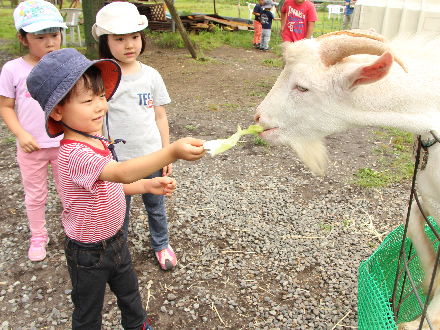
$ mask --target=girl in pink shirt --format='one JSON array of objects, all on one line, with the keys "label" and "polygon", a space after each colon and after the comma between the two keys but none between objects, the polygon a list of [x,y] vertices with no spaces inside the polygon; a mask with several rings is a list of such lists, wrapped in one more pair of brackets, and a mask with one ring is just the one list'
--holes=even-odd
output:
[{"label": "girl in pink shirt", "polygon": [[20,169],[25,196],[25,202],[31,235],[28,257],[32,261],[42,261],[46,256],[46,246],[49,240],[45,224],[45,207],[48,189],[47,182],[48,167],[50,164],[58,189],[58,164],[57,160],[59,145],[62,136],[55,139],[50,138],[45,131],[45,121],[44,114],[38,102],[31,98],[26,85],[26,79],[32,69],[45,54],[61,48],[61,28],[67,28],[57,8],[47,1],[37,0],[21,2],[14,11],[13,15],[18,38],[23,45],[28,48],[29,53],[24,56],[8,62],[2,67],[0,78],[0,114],[6,125],[16,137],[17,145],[17,161]]}]

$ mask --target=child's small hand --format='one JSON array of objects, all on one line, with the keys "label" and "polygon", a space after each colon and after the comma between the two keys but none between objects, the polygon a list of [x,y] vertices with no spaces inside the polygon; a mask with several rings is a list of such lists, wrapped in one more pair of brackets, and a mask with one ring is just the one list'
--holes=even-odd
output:
[{"label": "child's small hand", "polygon": [[192,161],[202,158],[206,154],[206,150],[204,149],[203,145],[206,141],[198,139],[188,137],[186,138],[182,138],[175,142],[170,145],[172,148],[176,159],[182,159]]},{"label": "child's small hand", "polygon": [[38,143],[32,135],[25,131],[23,133],[17,136],[18,141],[21,148],[25,153],[31,153],[37,150],[41,149]]},{"label": "child's small hand", "polygon": [[156,177],[148,181],[149,187],[148,192],[157,195],[165,195],[169,197],[175,192],[177,184],[175,179],[168,177]]},{"label": "child's small hand", "polygon": [[165,176],[170,176],[172,173],[172,164],[170,164],[166,166],[162,169],[162,176],[167,177]]}]

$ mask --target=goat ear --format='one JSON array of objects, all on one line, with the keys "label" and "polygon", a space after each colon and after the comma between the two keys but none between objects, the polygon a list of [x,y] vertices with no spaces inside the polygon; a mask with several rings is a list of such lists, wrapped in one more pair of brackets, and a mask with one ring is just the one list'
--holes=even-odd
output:
[{"label": "goat ear", "polygon": [[348,84],[350,89],[356,87],[357,85],[368,84],[373,83],[385,77],[388,73],[392,65],[394,60],[393,56],[390,52],[386,52],[379,57],[376,61],[370,64],[366,64],[359,67],[347,76]]}]

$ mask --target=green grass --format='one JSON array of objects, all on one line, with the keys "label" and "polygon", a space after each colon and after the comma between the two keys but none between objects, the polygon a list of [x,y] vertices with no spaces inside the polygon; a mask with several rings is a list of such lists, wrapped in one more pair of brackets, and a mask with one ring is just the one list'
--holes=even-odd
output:
[{"label": "green grass", "polygon": [[3,141],[8,144],[11,143],[15,143],[16,139],[15,137],[7,137],[9,138],[5,138]]},{"label": "green grass", "polygon": [[412,177],[414,169],[414,160],[412,156],[411,149],[413,141],[413,134],[390,128],[382,128],[384,129],[375,131],[376,138],[384,142],[371,151],[382,156],[379,161],[383,170],[374,170],[370,168],[363,168],[354,173],[354,177],[353,182],[363,187],[369,188],[378,187],[383,187],[396,182],[401,182]]},{"label": "green grass", "polygon": [[[214,4],[212,0],[202,0],[194,1],[180,0],[175,2],[176,11],[180,12],[180,15],[187,15],[191,13],[197,13],[214,14]],[[238,6],[238,1],[226,0],[216,0],[216,13],[221,16],[234,17],[249,18],[249,11],[247,6],[246,1],[241,0],[240,7],[240,12]]]},{"label": "green grass", "polygon": [[0,11],[0,27],[1,25],[0,34],[0,38],[3,39],[12,40],[17,37],[16,36],[17,33],[14,25],[13,16],[13,9],[11,8],[1,8]]},{"label": "green grass", "polygon": [[185,128],[186,129],[189,131],[194,131],[198,128],[196,126],[192,125],[186,125]]},{"label": "green grass", "polygon": [[269,144],[265,141],[256,135],[253,135],[254,140],[254,144],[260,146],[269,147]]},{"label": "green grass", "polygon": [[282,60],[280,59],[267,59],[263,60],[263,65],[270,67],[275,67],[282,68]]},{"label": "green grass", "polygon": [[[223,45],[228,45],[235,48],[250,49],[252,48],[252,44],[253,32],[247,31],[237,31],[233,32],[223,31],[217,29],[212,32],[207,32],[203,31],[198,33],[189,33],[188,35],[191,42],[196,48],[200,52],[211,50]],[[147,30],[147,35],[154,39],[156,44],[161,48],[176,49],[182,49],[186,47],[179,32],[167,32],[169,33],[154,32]]]},{"label": "green grass", "polygon": [[220,105],[225,108],[226,108],[226,110],[233,112],[237,110],[238,110],[239,106],[238,104],[232,103],[225,103]]},{"label": "green grass", "polygon": [[[221,31],[218,27],[211,32],[190,33],[189,38],[198,50],[200,57],[204,57],[203,52],[207,50],[211,50],[222,45],[228,45],[235,48],[248,49],[252,49],[253,37],[254,31],[233,31],[235,32]],[[0,31],[0,38],[11,41],[13,43],[4,46],[12,55],[22,55],[26,51],[20,48],[20,44],[17,39],[12,14],[14,9],[10,7],[10,1],[3,1],[5,7],[0,7],[0,23],[2,27]],[[216,10],[219,16],[249,18],[249,12],[246,1],[240,0],[240,13],[238,9],[238,1],[232,0],[216,0]],[[192,13],[197,13],[214,14],[214,8],[213,1],[209,0],[180,0],[174,4],[177,10],[184,15],[188,15]],[[342,19],[328,19],[326,6],[324,6],[318,12],[318,20],[313,35],[316,37],[324,33],[341,29],[342,25]],[[174,48],[184,48],[185,46],[179,33],[154,33],[147,29],[147,33],[152,36],[160,47],[173,49]],[[280,28],[281,24],[279,20],[273,22],[271,39],[269,45],[277,55],[281,55],[281,46],[282,40],[280,36]],[[282,66],[281,60],[266,60],[263,65],[278,67]],[[82,39],[84,40],[84,25],[80,25]],[[67,34],[67,39],[69,42],[69,34]]]}]

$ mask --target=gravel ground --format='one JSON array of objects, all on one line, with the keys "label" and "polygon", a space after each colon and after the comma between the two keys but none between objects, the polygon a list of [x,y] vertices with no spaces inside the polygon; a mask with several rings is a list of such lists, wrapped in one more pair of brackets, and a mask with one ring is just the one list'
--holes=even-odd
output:
[{"label": "gravel ground", "polygon": [[[313,177],[288,148],[257,145],[250,136],[243,137],[240,146],[216,157],[208,156],[194,163],[179,161],[174,164],[174,176],[178,182],[178,190],[167,202],[170,240],[179,260],[175,269],[168,272],[160,270],[149,244],[148,224],[139,196],[134,196],[129,243],[144,302],[155,329],[330,329],[357,328],[357,280],[359,263],[373,253],[385,236],[400,223],[409,195],[409,183],[395,184],[386,188],[366,190],[351,183],[352,174],[359,168],[379,168],[379,156],[371,151],[378,144],[371,129],[367,128],[330,137],[328,141],[331,163],[328,174],[323,178]],[[0,228],[1,251],[0,258],[0,329],[69,329],[72,306],[70,299],[70,284],[63,251],[63,232],[60,219],[61,206],[51,179],[47,210],[50,240],[47,259],[33,264],[27,257],[29,235],[19,171],[15,161],[15,144],[3,121],[0,125],[0,178],[2,206],[0,216],[3,224]],[[280,69],[261,67],[236,58],[239,51],[226,49],[234,53],[235,59],[228,58],[224,48],[210,54],[215,60],[203,65],[199,73],[191,67],[200,67],[181,52],[160,53],[168,65],[177,67],[163,76],[174,102],[168,109],[172,140],[188,135],[212,139],[225,137],[233,133],[238,122],[244,127],[252,123],[253,108],[262,98],[235,96],[234,91],[247,78],[244,73],[252,68],[266,70],[275,78]],[[209,87],[210,81],[205,80],[210,69],[219,71],[219,62],[224,73],[231,68],[244,67],[243,74],[229,75],[228,99],[248,110],[222,112],[204,111],[210,103],[220,103],[214,96],[193,97],[194,102],[189,102],[184,93],[191,93],[192,84],[181,88],[170,77],[179,78],[178,67],[185,66],[194,81]],[[120,317],[114,296],[108,291],[103,310],[103,329],[119,329]],[[196,130],[183,129],[190,124],[196,125]],[[242,51],[245,58],[251,55]]]}]

